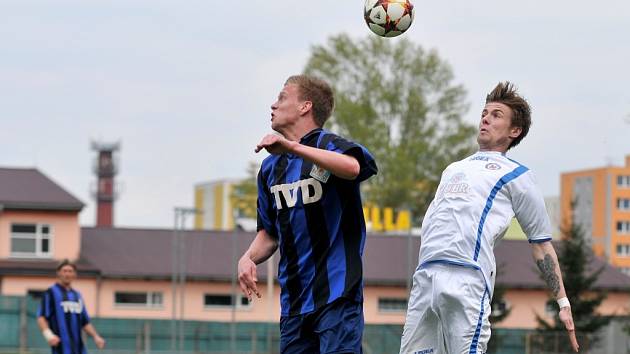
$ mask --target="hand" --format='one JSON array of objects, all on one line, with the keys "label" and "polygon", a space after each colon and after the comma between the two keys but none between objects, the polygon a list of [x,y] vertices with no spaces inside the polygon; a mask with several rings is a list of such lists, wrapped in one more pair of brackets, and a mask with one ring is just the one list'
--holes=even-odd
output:
[{"label": "hand", "polygon": [[94,342],[98,349],[103,349],[105,346],[105,341],[102,337],[97,334],[93,338]]},{"label": "hand", "polygon": [[256,265],[248,256],[243,256],[238,263],[238,278],[240,287],[244,295],[247,296],[249,301],[252,302],[252,292],[255,293],[258,298],[262,298],[257,288],[256,281],[257,283],[257,276]]},{"label": "hand", "polygon": [[571,307],[567,306],[560,309],[559,316],[560,320],[564,323],[568,333],[572,347],[575,352],[578,352],[579,348],[579,345],[576,338],[575,328],[574,323],[572,318]]},{"label": "hand", "polygon": [[292,146],[297,143],[287,139],[282,136],[275,134],[267,134],[257,145],[255,150],[256,154],[264,148],[271,154],[280,154],[290,152]]},{"label": "hand", "polygon": [[57,336],[55,335],[48,340],[47,341],[48,345],[52,347],[56,347],[60,342],[60,338]]}]

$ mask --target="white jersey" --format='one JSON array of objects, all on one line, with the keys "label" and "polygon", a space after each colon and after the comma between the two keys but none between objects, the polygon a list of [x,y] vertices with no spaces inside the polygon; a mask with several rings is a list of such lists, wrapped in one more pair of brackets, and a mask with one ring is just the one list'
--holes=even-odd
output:
[{"label": "white jersey", "polygon": [[535,182],[532,172],[526,167],[508,158],[500,152],[478,152],[471,156],[451,164],[444,170],[437,192],[425,215],[422,226],[419,260],[420,267],[434,262],[456,264],[476,268],[482,271],[490,292],[494,287],[494,280],[496,276],[496,263],[494,253],[494,247],[503,236],[515,215],[530,242],[543,242],[551,240],[551,226],[542,195]]}]

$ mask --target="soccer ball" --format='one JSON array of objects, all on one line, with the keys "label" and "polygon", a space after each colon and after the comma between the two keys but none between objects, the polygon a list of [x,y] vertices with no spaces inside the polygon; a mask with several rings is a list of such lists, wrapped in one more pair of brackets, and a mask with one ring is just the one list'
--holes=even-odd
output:
[{"label": "soccer ball", "polygon": [[366,0],[364,10],[364,18],[371,31],[380,36],[387,37],[395,37],[405,32],[410,26],[413,20],[414,14],[413,4],[408,0]]}]

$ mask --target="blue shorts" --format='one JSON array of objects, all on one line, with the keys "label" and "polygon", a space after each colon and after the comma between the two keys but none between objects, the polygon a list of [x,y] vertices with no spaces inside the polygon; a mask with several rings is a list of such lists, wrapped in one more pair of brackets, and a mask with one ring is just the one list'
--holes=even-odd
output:
[{"label": "blue shorts", "polygon": [[305,315],[289,316],[282,316],[280,320],[280,350],[281,354],[300,354],[304,353],[315,354],[362,354],[361,346],[364,323],[362,302],[341,298],[316,311]]}]

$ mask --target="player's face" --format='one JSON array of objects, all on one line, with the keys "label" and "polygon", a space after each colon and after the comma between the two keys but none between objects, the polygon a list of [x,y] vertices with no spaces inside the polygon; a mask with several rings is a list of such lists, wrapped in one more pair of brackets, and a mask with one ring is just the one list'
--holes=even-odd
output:
[{"label": "player's face", "polygon": [[483,109],[479,126],[477,141],[481,150],[506,152],[512,140],[519,136],[521,132],[521,128],[511,126],[513,113],[511,109],[506,104],[495,102],[489,102]]},{"label": "player's face", "polygon": [[303,102],[299,100],[299,87],[295,84],[286,84],[279,94],[277,101],[270,106],[272,110],[271,115],[272,129],[278,131],[282,131],[283,129],[296,123],[299,118],[301,113],[300,108],[303,104]]},{"label": "player's face", "polygon": [[75,278],[76,280],[76,272],[74,268],[70,265],[64,265],[57,273],[57,275],[60,283],[65,286],[70,286],[70,285]]}]

